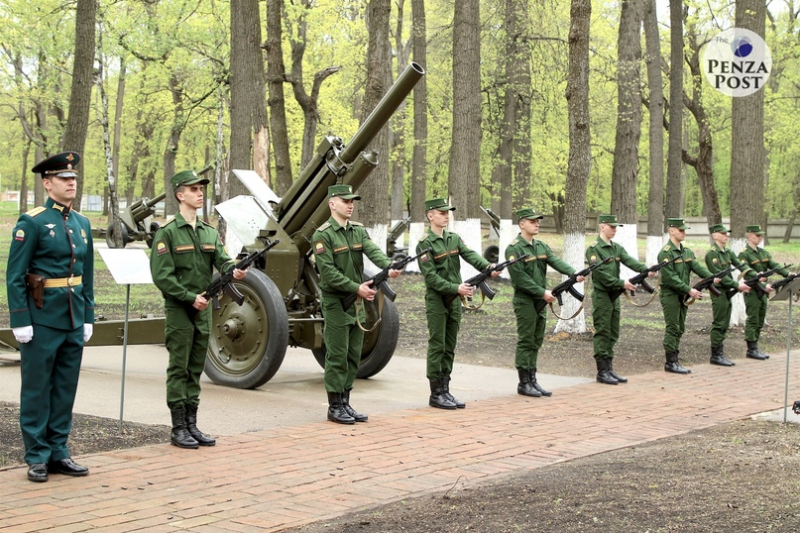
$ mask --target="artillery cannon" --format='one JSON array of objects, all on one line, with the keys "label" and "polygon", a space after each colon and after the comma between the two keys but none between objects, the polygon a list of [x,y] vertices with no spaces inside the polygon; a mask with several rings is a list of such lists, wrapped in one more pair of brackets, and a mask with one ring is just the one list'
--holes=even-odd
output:
[{"label": "artillery cannon", "polygon": [[[233,174],[246,186],[252,196],[239,196],[216,206],[218,213],[246,250],[260,249],[262,237],[281,240],[269,253],[263,269],[252,268],[244,279],[235,281],[234,285],[246,297],[243,306],[236,305],[226,296],[220,298],[220,308],[212,311],[212,328],[205,372],[214,383],[241,388],[256,388],[272,378],[282,363],[288,345],[309,349],[320,364],[324,366],[325,352],[322,331],[324,320],[320,303],[319,277],[311,249],[311,238],[315,230],[328,219],[327,190],[331,184],[350,184],[355,191],[378,164],[377,153],[366,148],[424,74],[424,68],[411,62],[346,145],[338,136],[327,136],[319,144],[313,157],[281,199],[251,170],[233,170]],[[399,334],[399,317],[394,302],[384,301],[382,321],[375,330],[365,335],[358,377],[365,378],[374,375],[384,368],[394,354]],[[365,304],[368,325],[377,322],[379,307],[373,302]]]},{"label": "artillery cannon", "polygon": [[[491,209],[480,206],[481,210],[486,214],[489,219],[491,227],[499,238],[500,224],[500,216],[493,212]],[[497,263],[499,259],[499,246],[491,244],[484,249],[483,256],[484,258],[491,263]]]},{"label": "artillery cannon", "polygon": [[[142,198],[133,203],[128,207],[120,209],[121,242],[123,248],[131,242],[144,240],[148,247],[152,246],[153,239],[160,226],[157,222],[150,220],[156,211],[155,207],[160,202],[165,200],[167,193],[163,193],[152,199]],[[116,248],[114,236],[114,223],[108,225],[104,235],[109,248]]]},{"label": "artillery cannon", "polygon": [[397,221],[387,236],[386,254],[395,261],[403,259],[407,256],[408,248],[398,247],[397,242],[401,236],[409,226],[411,220],[410,216]]}]

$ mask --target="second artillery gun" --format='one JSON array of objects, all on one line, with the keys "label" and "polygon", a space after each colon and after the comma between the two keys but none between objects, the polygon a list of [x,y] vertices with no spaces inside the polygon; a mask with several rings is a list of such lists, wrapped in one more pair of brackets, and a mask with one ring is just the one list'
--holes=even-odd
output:
[{"label": "second artillery gun", "polygon": [[[151,199],[142,198],[132,203],[130,207],[122,208],[119,213],[120,220],[122,248],[133,241],[145,241],[148,247],[152,246],[153,239],[160,226],[158,222],[152,221],[152,217],[155,213],[157,204],[165,200],[167,193],[163,193]],[[104,233],[108,248],[116,248],[113,226],[111,222]]]},{"label": "second artillery gun", "polygon": [[[283,197],[279,198],[254,171],[233,169],[233,173],[246,187],[252,196],[238,196],[215,207],[223,220],[247,251],[263,248],[263,239],[281,240],[267,255],[263,269],[251,268],[246,278],[233,282],[246,299],[240,307],[225,296],[219,299],[220,308],[212,311],[212,328],[205,372],[214,383],[241,388],[256,388],[272,378],[282,363],[288,346],[310,349],[320,365],[324,365],[326,352],[322,332],[324,319],[320,302],[319,278],[311,248],[311,238],[315,230],[328,219],[327,190],[331,184],[349,184],[356,190],[378,164],[378,153],[365,150],[424,74],[424,68],[412,62],[399,77],[347,144],[338,136],[327,136],[319,144],[313,157]],[[372,332],[365,334],[358,376],[362,378],[372,376],[384,368],[393,355],[399,337],[399,316],[394,303],[387,299],[384,303],[381,322]],[[365,303],[367,325],[378,322],[378,307],[376,302]],[[364,273],[366,279],[377,272]]]}]

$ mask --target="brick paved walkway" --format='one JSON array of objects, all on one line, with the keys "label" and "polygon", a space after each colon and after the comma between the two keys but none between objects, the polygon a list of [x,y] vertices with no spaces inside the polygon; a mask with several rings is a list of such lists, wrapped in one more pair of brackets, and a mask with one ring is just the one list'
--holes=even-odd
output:
[{"label": "brick paved walkway", "polygon": [[[343,427],[324,421],[281,429],[220,438],[216,447],[194,451],[163,445],[79,457],[79,462],[92,468],[86,479],[52,475],[46,484],[27,482],[24,467],[0,472],[0,533],[39,531],[55,532],[253,532],[276,531],[358,509],[449,488],[459,484],[484,481],[567,460],[640,444],[783,407],[786,356],[774,355],[767,363],[740,359],[732,370],[697,364],[689,377],[656,372],[632,377],[630,384],[613,387],[594,383],[559,389],[552,398],[531,399],[510,395],[470,403],[466,410],[442,411],[424,407],[371,418],[369,423]],[[800,375],[799,352],[794,351],[789,393],[795,393]]]}]

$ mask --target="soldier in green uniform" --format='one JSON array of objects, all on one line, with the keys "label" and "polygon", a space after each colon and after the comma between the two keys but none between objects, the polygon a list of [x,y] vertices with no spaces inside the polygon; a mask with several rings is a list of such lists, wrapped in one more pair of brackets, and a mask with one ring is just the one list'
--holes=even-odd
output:
[{"label": "soldier in green uniform", "polygon": [[683,301],[687,293],[690,298],[701,299],[703,294],[689,284],[691,271],[703,278],[713,276],[696,258],[693,252],[682,244],[685,239],[686,226],[683,218],[668,218],[669,241],[658,255],[658,262],[669,261],[676,257],[680,257],[675,262],[665,266],[661,270],[661,286],[660,299],[665,322],[665,333],[663,343],[666,357],[665,372],[687,374],[692,371],[679,363],[680,340],[685,330],[685,324],[688,308]]},{"label": "soldier in green uniform", "polygon": [[[711,295],[713,315],[713,321],[711,331],[711,351],[710,364],[722,366],[733,366],[736,364],[725,356],[723,346],[730,323],[732,308],[731,299],[738,291],[749,292],[750,288],[743,283],[737,283],[729,272],[721,278],[720,284],[723,289],[719,296]],[[749,268],[739,261],[731,250],[726,248],[729,230],[722,224],[714,224],[709,228],[714,244],[705,256],[705,263],[710,272],[714,274],[728,268],[732,264],[743,273]]]},{"label": "soldier in green uniform", "polygon": [[[426,287],[425,304],[428,329],[427,374],[431,391],[429,406],[444,409],[464,408],[465,404],[450,394],[449,387],[462,311],[460,298],[454,299],[448,307],[444,303],[444,296],[456,294],[462,297],[472,296],[474,287],[461,282],[460,257],[475,268],[482,271],[491,264],[477,253],[466,246],[458,235],[445,229],[449,222],[450,212],[455,210],[444,198],[425,200],[426,216],[430,224],[429,232],[417,245],[416,254],[429,247],[433,250],[419,257],[418,262]],[[495,272],[493,278],[500,274]]]},{"label": "soldier in green uniform", "polygon": [[601,265],[592,272],[593,287],[592,298],[592,317],[595,331],[593,339],[594,351],[598,373],[596,378],[598,382],[611,385],[628,382],[627,378],[617,374],[613,368],[614,347],[619,339],[620,330],[621,308],[620,298],[612,299],[612,293],[622,290],[633,291],[637,288],[627,280],[620,279],[620,263],[637,272],[646,272],[647,266],[631,257],[621,245],[612,241],[619,225],[616,215],[600,215],[598,219],[599,225],[599,234],[596,242],[589,246],[586,252],[586,259],[590,266],[612,257],[613,261]]},{"label": "soldier in green uniform", "polygon": [[29,480],[37,482],[47,481],[49,472],[77,476],[87,476],[88,468],[73,463],[67,444],[72,424],[72,410],[77,388],[84,344],[91,338],[94,318],[93,267],[93,243],[89,220],[73,209],[78,174],[75,169],[81,159],[77,152],[64,152],[43,160],[33,167],[32,172],[40,174],[49,198],[44,204],[20,216],[12,234],[6,277],[10,324],[21,351],[21,377],[20,420]]},{"label": "soldier in green uniform", "polygon": [[[525,260],[509,265],[508,269],[514,293],[512,301],[516,319],[518,337],[515,352],[515,366],[519,374],[518,394],[532,397],[549,396],[553,394],[539,385],[536,377],[538,352],[543,342],[546,325],[547,308],[538,313],[534,306],[543,299],[549,303],[557,300],[547,288],[546,273],[548,265],[564,275],[572,275],[575,271],[571,266],[556,256],[547,244],[534,238],[539,232],[539,225],[543,216],[530,207],[516,211],[520,233],[505,250],[506,260],[512,260],[524,255],[529,255]],[[582,282],[585,278],[579,276],[578,281]]]},{"label": "soldier in green uniform", "polygon": [[[746,357],[761,360],[770,358],[767,354],[759,350],[758,346],[761,330],[765,322],[768,299],[767,293],[760,297],[756,291],[751,291],[744,297],[746,310],[745,340],[747,345]],[[749,269],[744,272],[744,277],[749,280],[762,272],[780,267],[780,264],[773,260],[769,252],[759,246],[763,240],[764,233],[759,225],[748,225],[746,229],[747,246],[741,251],[738,257]],[[786,268],[777,271],[784,277],[790,275]],[[766,287],[768,293],[774,291],[768,283]],[[763,278],[761,282],[767,282]]]},{"label": "soldier in green uniform", "polygon": [[[362,224],[350,220],[354,207],[354,200],[359,200],[361,196],[354,194],[351,185],[333,185],[328,188],[328,204],[331,214],[330,218],[313,233],[312,242],[316,265],[320,275],[321,303],[324,322],[323,334],[326,351],[324,379],[329,405],[327,416],[328,420],[343,424],[368,421],[368,416],[357,411],[350,405],[350,396],[360,363],[365,332],[358,326],[366,320],[366,314],[359,300],[373,301],[378,291],[371,287],[372,281],[363,282],[364,254],[379,268],[385,268],[392,262],[371,239]],[[343,309],[342,299],[354,293],[360,298],[347,310]],[[394,278],[400,274],[400,270],[389,270],[389,277]]]},{"label": "soldier in green uniform", "polygon": [[[153,280],[165,299],[165,342],[169,355],[166,385],[166,399],[172,422],[171,443],[177,447],[195,449],[199,446],[214,446],[215,440],[201,432],[196,426],[200,389],[200,377],[204,369],[210,330],[210,313],[206,311],[208,304],[204,291],[211,282],[214,266],[223,274],[234,268],[235,262],[228,256],[215,229],[197,218],[197,210],[203,206],[204,191],[203,186],[209,182],[192,170],[186,170],[171,176],[170,183],[179,204],[179,211],[175,217],[158,230],[154,238],[150,258],[150,263]],[[235,269],[232,276],[236,279],[243,279],[247,271]]]}]

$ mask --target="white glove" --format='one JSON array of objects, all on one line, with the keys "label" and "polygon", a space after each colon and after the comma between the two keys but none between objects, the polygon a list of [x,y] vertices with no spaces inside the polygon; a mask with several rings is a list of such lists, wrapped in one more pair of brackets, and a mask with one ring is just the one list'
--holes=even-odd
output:
[{"label": "white glove", "polygon": [[85,323],[83,327],[83,339],[84,343],[88,342],[90,339],[93,333],[93,324],[89,323]]},{"label": "white glove", "polygon": [[30,326],[12,328],[12,331],[16,339],[19,343],[27,343],[31,341],[33,337],[34,331],[32,325]]}]

